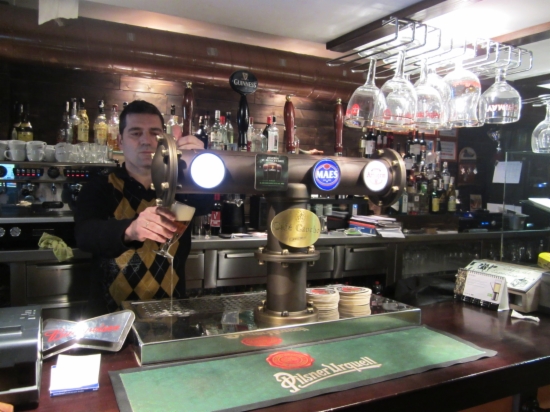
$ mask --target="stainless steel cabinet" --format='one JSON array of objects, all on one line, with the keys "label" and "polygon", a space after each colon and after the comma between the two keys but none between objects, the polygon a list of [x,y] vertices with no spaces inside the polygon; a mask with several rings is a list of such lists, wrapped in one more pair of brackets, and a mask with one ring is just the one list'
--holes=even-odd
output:
[{"label": "stainless steel cabinet", "polygon": [[259,265],[258,260],[253,256],[257,249],[236,249],[232,250],[219,250],[217,253],[218,262],[217,279],[216,286],[230,286],[252,284],[259,284],[266,283],[267,269],[267,265]]}]

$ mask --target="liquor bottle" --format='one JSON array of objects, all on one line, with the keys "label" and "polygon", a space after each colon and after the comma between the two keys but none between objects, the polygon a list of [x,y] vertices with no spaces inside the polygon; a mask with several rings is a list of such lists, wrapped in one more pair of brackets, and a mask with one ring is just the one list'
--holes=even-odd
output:
[{"label": "liquor bottle", "polygon": [[225,116],[220,116],[220,132],[222,136],[222,150],[227,150],[227,134],[226,121]]},{"label": "liquor bottle", "polygon": [[195,132],[195,136],[200,140],[203,142],[204,148],[205,149],[209,148],[208,147],[208,136],[205,125],[204,118],[203,116],[199,116],[199,125],[197,131]]},{"label": "liquor bottle", "polygon": [[[222,207],[220,199],[220,194],[214,194],[214,202],[210,216],[210,222],[211,234],[215,236],[219,235],[221,227],[221,211]],[[219,114],[219,111],[214,112]]]},{"label": "liquor bottle", "polygon": [[423,131],[421,134],[419,145],[420,143],[420,151],[422,152],[426,152],[427,150],[427,143],[425,139],[425,134]]},{"label": "liquor bottle", "polygon": [[382,132],[382,148],[388,148],[388,137],[386,132]]},{"label": "liquor bottle", "polygon": [[[388,132],[387,135],[387,147],[394,150],[395,140],[394,136],[392,132]],[[400,152],[398,148],[397,152],[400,153]],[[397,144],[400,146],[400,143]]]},{"label": "liquor bottle", "polygon": [[85,99],[80,97],[79,104],[79,111],[78,116],[79,120],[78,129],[78,134],[77,138],[78,142],[89,142],[89,119],[86,112],[85,105]]},{"label": "liquor bottle", "polygon": [[65,102],[64,112],[62,116],[62,120],[58,131],[57,140],[56,138],[57,143],[72,143],[73,140],[72,135],[72,130],[69,119],[70,101]]},{"label": "liquor bottle", "polygon": [[449,186],[450,178],[450,173],[448,169],[448,164],[447,162],[443,162],[443,169],[441,173],[441,174],[443,181],[444,189],[447,190]]},{"label": "liquor bottle", "polygon": [[272,121],[272,116],[268,116],[267,119],[265,129],[264,127],[262,134],[266,137],[264,138],[268,139],[268,131]]},{"label": "liquor bottle", "polygon": [[252,141],[254,137],[254,128],[253,117],[249,117],[249,125],[248,129],[246,133],[247,143],[246,151],[249,152],[253,151],[252,148]]},{"label": "liquor bottle", "polygon": [[401,152],[401,143],[399,142],[396,143],[396,147],[395,149],[399,155],[401,155],[402,158],[404,156],[404,153]]},{"label": "liquor bottle", "polygon": [[108,128],[107,129],[107,145],[114,151],[119,151],[120,149],[118,145],[119,124],[118,105],[114,103],[111,107],[111,112],[110,117],[107,124]]},{"label": "liquor bottle", "polygon": [[432,182],[432,191],[430,197],[431,202],[430,203],[430,213],[435,214],[439,214],[440,210],[439,205],[440,205],[439,198],[437,191],[438,187],[438,181],[439,180],[435,179]]},{"label": "liquor bottle", "polygon": [[375,149],[377,140],[375,135],[373,129],[368,129],[368,133],[366,139],[365,158],[370,158],[373,156]]},{"label": "liquor bottle", "polygon": [[437,190],[437,194],[439,199],[439,211],[442,215],[443,214],[447,213],[447,200],[446,189],[444,188],[444,184],[442,179],[439,180],[439,185]]},{"label": "liquor bottle", "polygon": [[417,189],[419,196],[419,214],[423,215],[429,213],[429,208],[430,198],[428,190],[429,182],[426,176],[425,166],[423,164],[422,166],[420,174],[417,179]]},{"label": "liquor bottle", "polygon": [[214,124],[212,125],[209,137],[209,149],[214,150],[223,150],[223,137],[222,130],[220,122],[220,111],[216,109],[215,114]]},{"label": "liquor bottle", "polygon": [[105,112],[104,106],[104,100],[98,100],[98,111],[99,113],[97,117],[94,122],[94,128],[93,126],[94,134],[94,142],[101,145],[107,145],[107,133],[108,129]]},{"label": "liquor bottle", "polygon": [[416,131],[413,138],[411,146],[411,153],[415,158],[415,162],[419,162],[420,152],[420,141],[418,137],[418,131]]},{"label": "liquor bottle", "polygon": [[454,177],[450,178],[449,188],[446,193],[447,199],[447,209],[448,213],[455,213],[457,209],[457,200],[456,191],[454,187]]},{"label": "liquor bottle", "polygon": [[403,158],[407,172],[407,175],[415,163],[414,158],[410,151],[410,144],[408,140],[406,143],[406,149],[405,154]]},{"label": "liquor bottle", "polygon": [[460,197],[459,190],[455,189],[456,208],[456,212],[458,212],[459,213],[463,211],[463,208],[462,203]]},{"label": "liquor bottle", "polygon": [[272,116],[271,122],[270,126],[268,130],[268,152],[273,153],[278,153],[278,148],[279,136],[278,129],[276,125],[276,116]]},{"label": "liquor bottle", "polygon": [[420,173],[416,176],[416,184],[417,192],[419,193],[428,194],[428,188],[429,182],[426,176],[426,170],[424,165],[421,165],[420,169]]},{"label": "liquor bottle", "polygon": [[72,129],[72,142],[69,142],[74,144],[78,143],[78,126],[80,122],[80,120],[78,116],[78,112],[77,99],[75,98],[71,98],[71,112],[69,120],[70,121],[70,125]]},{"label": "liquor bottle", "polygon": [[435,171],[436,175],[441,173],[441,142],[439,136],[436,141],[435,158]]},{"label": "liquor bottle", "polygon": [[175,105],[171,105],[170,111],[170,115],[169,119],[166,124],[166,133],[176,138],[176,137],[173,132],[176,132],[176,127],[179,125],[178,120],[179,120],[177,115],[176,114],[176,107]]},{"label": "liquor bottle", "polygon": [[226,150],[235,151],[239,150],[238,149],[238,145],[236,141],[235,143],[234,136],[234,129],[232,125],[231,118],[231,112],[227,112],[226,114],[226,118],[225,122],[226,126],[226,139],[227,143],[226,146]]},{"label": "liquor bottle", "polygon": [[204,123],[205,129],[208,135],[210,135],[210,127],[211,129],[210,120],[210,113],[207,109],[206,114],[204,119]]},{"label": "liquor bottle", "polygon": [[382,135],[379,129],[376,134],[376,149],[382,149],[383,147],[383,140]]},{"label": "liquor bottle", "polygon": [[13,140],[17,140],[17,135],[19,128],[20,128],[23,115],[23,104],[17,102],[14,106],[14,116],[15,120],[13,126],[10,139]]},{"label": "liquor bottle", "polygon": [[32,126],[29,119],[30,113],[29,115],[30,109],[29,104],[25,102],[24,106],[23,115],[20,126],[17,133],[17,140],[28,141],[33,141],[33,131]]},{"label": "liquor bottle", "polygon": [[362,127],[362,133],[360,139],[359,145],[360,145],[359,149],[361,156],[362,157],[366,157],[365,154],[366,154],[367,136],[367,129],[366,127]]}]

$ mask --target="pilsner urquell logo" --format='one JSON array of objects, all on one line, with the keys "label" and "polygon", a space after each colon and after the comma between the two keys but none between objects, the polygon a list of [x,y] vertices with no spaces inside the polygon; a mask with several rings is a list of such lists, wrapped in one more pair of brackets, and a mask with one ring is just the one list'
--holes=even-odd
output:
[{"label": "pilsner urquell logo", "polygon": [[[303,389],[325,380],[349,373],[355,372],[360,373],[366,370],[380,367],[383,365],[365,356],[357,360],[339,364],[331,363],[325,364],[321,364],[319,369],[306,373],[296,373],[280,372],[273,375],[276,381],[280,383],[282,388],[289,389],[290,393],[296,393]],[[272,367],[289,370],[294,369],[308,368],[314,365],[315,359],[308,354],[295,351],[286,351],[270,354],[266,360]]]}]

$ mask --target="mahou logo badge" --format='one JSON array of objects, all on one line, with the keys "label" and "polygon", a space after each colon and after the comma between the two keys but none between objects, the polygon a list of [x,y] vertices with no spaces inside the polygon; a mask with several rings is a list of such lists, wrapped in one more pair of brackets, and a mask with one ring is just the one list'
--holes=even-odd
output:
[{"label": "mahou logo badge", "polygon": [[320,190],[329,191],[335,189],[339,185],[341,178],[340,168],[336,162],[330,159],[322,159],[315,164],[313,170],[313,179],[315,184]]}]

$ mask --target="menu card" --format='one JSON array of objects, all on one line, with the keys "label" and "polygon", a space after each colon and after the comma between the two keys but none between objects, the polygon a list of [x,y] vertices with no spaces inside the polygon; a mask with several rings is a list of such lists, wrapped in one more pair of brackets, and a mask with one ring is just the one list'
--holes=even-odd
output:
[{"label": "menu card", "polygon": [[98,390],[99,386],[98,382],[100,365],[101,358],[101,354],[81,356],[58,355],[57,364],[52,366],[51,370],[50,389],[49,387],[51,397],[74,393],[77,393]]}]

